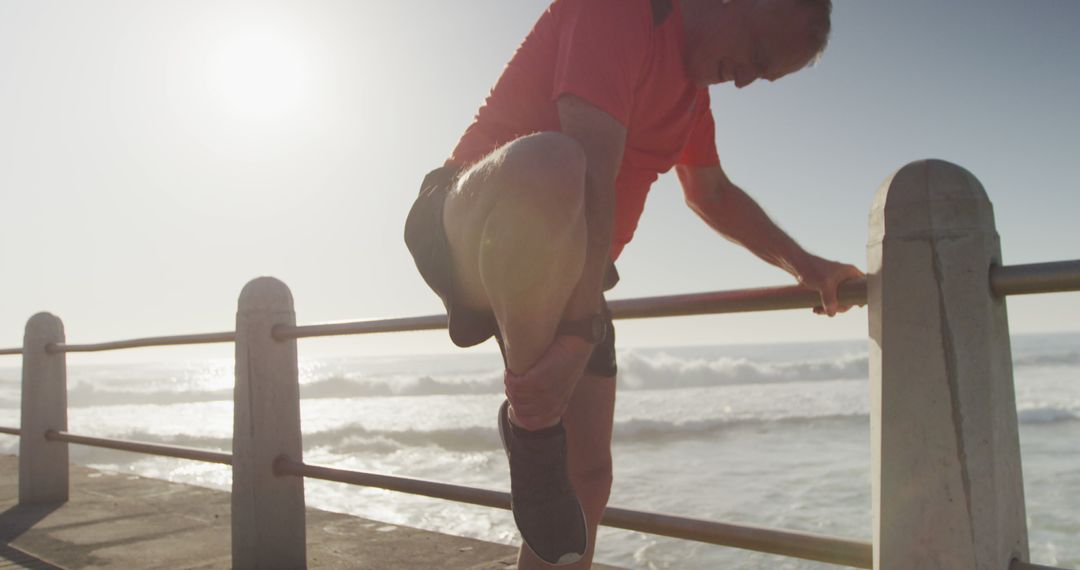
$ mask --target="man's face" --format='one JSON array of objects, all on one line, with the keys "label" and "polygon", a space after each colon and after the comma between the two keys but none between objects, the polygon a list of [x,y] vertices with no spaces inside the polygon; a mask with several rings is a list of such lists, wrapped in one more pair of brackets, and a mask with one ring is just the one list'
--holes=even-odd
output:
[{"label": "man's face", "polygon": [[732,2],[726,13],[718,12],[713,25],[699,25],[688,28],[686,62],[688,77],[701,86],[730,82],[737,88],[744,87],[759,79],[773,81],[805,67],[816,54],[817,46],[812,37],[809,11],[784,0],[756,3],[749,0],[738,0],[738,5]]}]

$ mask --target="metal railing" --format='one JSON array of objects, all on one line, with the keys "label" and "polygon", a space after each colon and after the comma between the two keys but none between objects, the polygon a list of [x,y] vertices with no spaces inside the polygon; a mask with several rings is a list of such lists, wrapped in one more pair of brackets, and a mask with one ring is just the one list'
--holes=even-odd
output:
[{"label": "metal railing", "polygon": [[[609,306],[615,319],[625,319],[724,314],[812,308],[821,303],[818,294],[799,286],[780,286],[615,300],[610,301]],[[990,287],[997,296],[1003,296],[1080,291],[1080,260],[1061,261],[990,267]],[[273,337],[277,340],[380,333],[425,331],[445,329],[447,325],[445,314],[414,317],[347,321],[297,326],[278,326],[273,329]],[[225,332],[149,337],[85,344],[50,344],[45,348],[48,353],[96,352],[135,348],[235,342],[235,332]],[[866,279],[855,279],[840,285],[838,297],[841,302],[850,305],[866,305]],[[0,355],[20,355],[22,348],[0,349]]]},{"label": "metal railing", "polygon": [[[871,568],[871,544],[867,542],[794,531],[695,519],[614,507],[608,507],[600,524],[611,527],[861,568]],[[618,319],[790,309],[817,306],[815,294],[797,286],[748,289],[611,301],[613,316]],[[390,490],[465,503],[504,509],[510,509],[510,496],[503,492],[404,477],[366,473],[313,465],[282,457],[274,463],[275,476],[298,476]],[[429,330],[446,328],[445,314],[419,317],[356,321],[299,326],[277,325],[271,329],[276,340],[327,336]],[[233,454],[170,445],[81,435],[51,428],[44,433],[44,440],[227,465],[232,465]],[[92,352],[179,345],[236,342],[236,332],[151,337],[87,344],[47,343],[42,351],[51,355],[73,352]],[[866,282],[860,278],[844,285],[840,298],[854,304],[865,302]],[[21,430],[0,427],[0,432],[18,436]],[[11,354],[23,353],[20,348],[4,351]]]},{"label": "metal railing", "polygon": [[[794,531],[733,524],[609,507],[600,523],[605,526],[860,568],[872,568],[872,548],[869,542]],[[797,285],[618,300],[609,302],[615,319],[629,319],[813,308],[821,303],[818,295]],[[273,466],[277,476],[297,476],[382,489],[502,509],[510,509],[509,493],[405,477],[376,474],[312,465],[281,456]],[[1080,260],[996,267],[989,272],[992,286],[999,296],[1080,290]],[[431,330],[447,327],[445,314],[419,317],[353,321],[299,326],[277,325],[272,330],[275,340],[329,336]],[[227,465],[232,465],[232,454],[178,446],[80,435],[48,429],[45,440]],[[235,332],[150,337],[89,344],[50,343],[44,348],[46,353],[91,352],[147,347],[235,342]],[[866,279],[856,279],[841,285],[840,298],[843,303],[860,305],[866,302]],[[0,427],[0,434],[20,435],[20,429]],[[1013,568],[1044,568],[1017,561]],[[23,349],[4,349],[0,354],[21,354]]]},{"label": "metal railing", "polygon": [[[781,286],[616,300],[610,301],[609,306],[615,319],[629,319],[737,313],[812,308],[820,304],[820,299],[816,293],[799,286]],[[991,289],[999,296],[1075,291],[1080,290],[1080,260],[990,267]],[[279,326],[274,328],[273,337],[278,340],[348,335],[439,330],[447,327],[445,314],[413,317],[348,321],[298,326]],[[51,344],[46,347],[47,353],[96,352],[135,348],[235,342],[235,332],[219,332],[184,335],[149,337],[85,344]],[[839,300],[848,305],[864,305],[866,301],[866,279],[855,279],[840,285]],[[20,355],[22,348],[0,349],[0,355]]]},{"label": "metal railing", "polygon": [[235,341],[235,333],[230,332],[153,337],[87,344],[49,343],[45,349],[48,354],[83,352],[96,352],[135,348],[222,343],[230,343]]},{"label": "metal railing", "polygon": [[[295,338],[441,329],[447,327],[445,315],[344,322],[298,326],[293,322],[291,295],[281,282],[259,278],[244,288],[235,332],[153,337],[89,344],[66,344],[56,317],[36,315],[27,326],[27,342],[22,349],[0,349],[0,355],[23,354],[24,378],[42,376],[58,381],[41,383],[66,387],[63,366],[54,366],[67,352],[92,352],[156,346],[234,342],[251,370],[237,371],[236,414],[250,414],[253,399],[296,408],[295,426],[271,430],[258,429],[267,418],[243,417],[248,429],[234,435],[233,454],[182,447],[73,434],[66,431],[66,409],[58,410],[54,404],[65,399],[35,393],[30,409],[49,408],[29,419],[24,412],[22,429],[0,427],[0,433],[20,436],[20,456],[51,444],[66,443],[230,465],[234,468],[234,493],[240,469],[258,471],[257,477],[310,478],[385,489],[495,508],[509,509],[508,493],[418,479],[360,472],[306,464],[298,452],[299,428]],[[608,507],[600,523],[607,526],[859,568],[874,568],[876,554],[871,542]],[[810,308],[820,304],[817,293],[795,286],[724,291],[610,301],[610,306],[615,319],[628,319]],[[988,261],[982,288],[1000,298],[1011,295],[1080,290],[1080,260],[999,267]],[[841,302],[862,305],[881,296],[881,283],[891,278],[882,274],[871,275],[877,286],[862,278],[843,284],[839,292]],[[281,561],[285,550],[296,547],[274,537],[248,540],[257,552],[234,554],[234,565],[247,566],[236,556],[269,556]],[[67,498],[66,477],[62,488],[23,490],[24,476],[20,471],[20,502],[32,502],[57,497]],[[260,362],[274,362],[279,357],[292,362],[292,376],[273,377],[274,373],[259,368]],[[287,432],[295,430],[293,452],[274,452],[289,446],[264,438],[264,432]],[[275,457],[270,474],[261,472],[254,457]],[[1014,559],[1010,570],[1049,568]],[[300,558],[303,562],[303,513],[300,509]],[[249,532],[233,518],[234,544],[238,533]],[[273,506],[279,496],[261,497],[260,504]],[[296,527],[296,521],[274,517],[283,526]],[[67,470],[65,450],[62,466],[54,461],[51,468]],[[301,485],[298,501],[304,504]],[[291,315],[282,322],[280,314]],[[29,397],[24,383],[24,399]]]},{"label": "metal railing", "polygon": [[[872,546],[869,542],[802,532],[712,521],[607,506],[600,521],[603,526],[797,558],[860,568],[872,568]],[[368,473],[307,464],[287,458],[280,458],[274,464],[275,474],[290,475],[382,489],[476,505],[510,510],[510,497],[508,493],[404,477]]]},{"label": "metal railing", "polygon": [[106,438],[72,434],[64,431],[48,430],[45,434],[45,439],[49,441],[65,442],[87,446],[139,453],[151,455],[162,456],[227,465],[232,465],[232,454],[228,453],[211,451],[188,447]]}]

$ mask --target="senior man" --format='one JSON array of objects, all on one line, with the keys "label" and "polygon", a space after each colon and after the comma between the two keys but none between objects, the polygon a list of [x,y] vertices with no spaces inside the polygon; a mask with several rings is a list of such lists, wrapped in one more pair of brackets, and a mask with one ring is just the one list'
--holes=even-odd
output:
[{"label": "senior man", "polygon": [[543,14],[513,56],[482,107],[443,166],[427,174],[406,224],[406,241],[423,277],[442,299],[448,311],[450,339],[460,346],[472,346],[495,335],[504,356],[506,400],[498,412],[499,431],[509,459],[514,517],[524,541],[519,557],[519,569],[561,565],[586,568],[591,564],[597,525],[608,500],[612,478],[610,449],[615,391],[614,333],[603,294],[619,280],[613,264],[632,237],[650,186],[660,174],[675,167],[689,206],[717,232],[793,275],[802,285],[821,292],[821,312],[831,316],[846,309],[837,300],[838,284],[863,274],[855,267],[810,255],[778,227],[749,196],[727,178],[717,157],[708,85],[730,83],[739,89],[759,80],[774,81],[808,66],[820,56],[829,38],[830,0],[557,0]]}]

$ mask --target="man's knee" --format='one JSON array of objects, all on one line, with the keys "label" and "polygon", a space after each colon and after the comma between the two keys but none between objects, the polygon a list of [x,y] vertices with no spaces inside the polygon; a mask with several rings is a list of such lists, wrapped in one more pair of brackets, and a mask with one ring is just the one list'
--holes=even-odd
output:
[{"label": "man's knee", "polygon": [[522,191],[537,191],[551,203],[565,205],[583,202],[586,167],[586,156],[580,144],[570,136],[557,132],[547,131],[521,137],[503,148],[498,167],[499,184]]}]

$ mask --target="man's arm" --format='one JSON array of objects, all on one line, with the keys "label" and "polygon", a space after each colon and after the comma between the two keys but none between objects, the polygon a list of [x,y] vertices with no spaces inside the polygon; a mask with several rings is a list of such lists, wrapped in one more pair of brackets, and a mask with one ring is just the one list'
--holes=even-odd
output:
[{"label": "man's arm", "polygon": [[573,320],[580,319],[599,312],[603,281],[607,268],[614,223],[615,197],[615,181],[622,159],[626,135],[626,128],[614,118],[587,102],[573,95],[565,94],[557,102],[562,132],[580,142],[586,156],[585,213],[587,228],[586,258],[582,274],[568,304],[563,318]]},{"label": "man's arm", "polygon": [[676,167],[688,205],[708,224],[726,238],[745,247],[760,258],[791,273],[802,285],[820,292],[822,300],[822,312],[831,316],[850,308],[839,304],[836,289],[842,281],[863,276],[862,272],[854,266],[824,259],[807,252],[773,222],[753,199],[728,179],[721,166],[706,167]]}]

